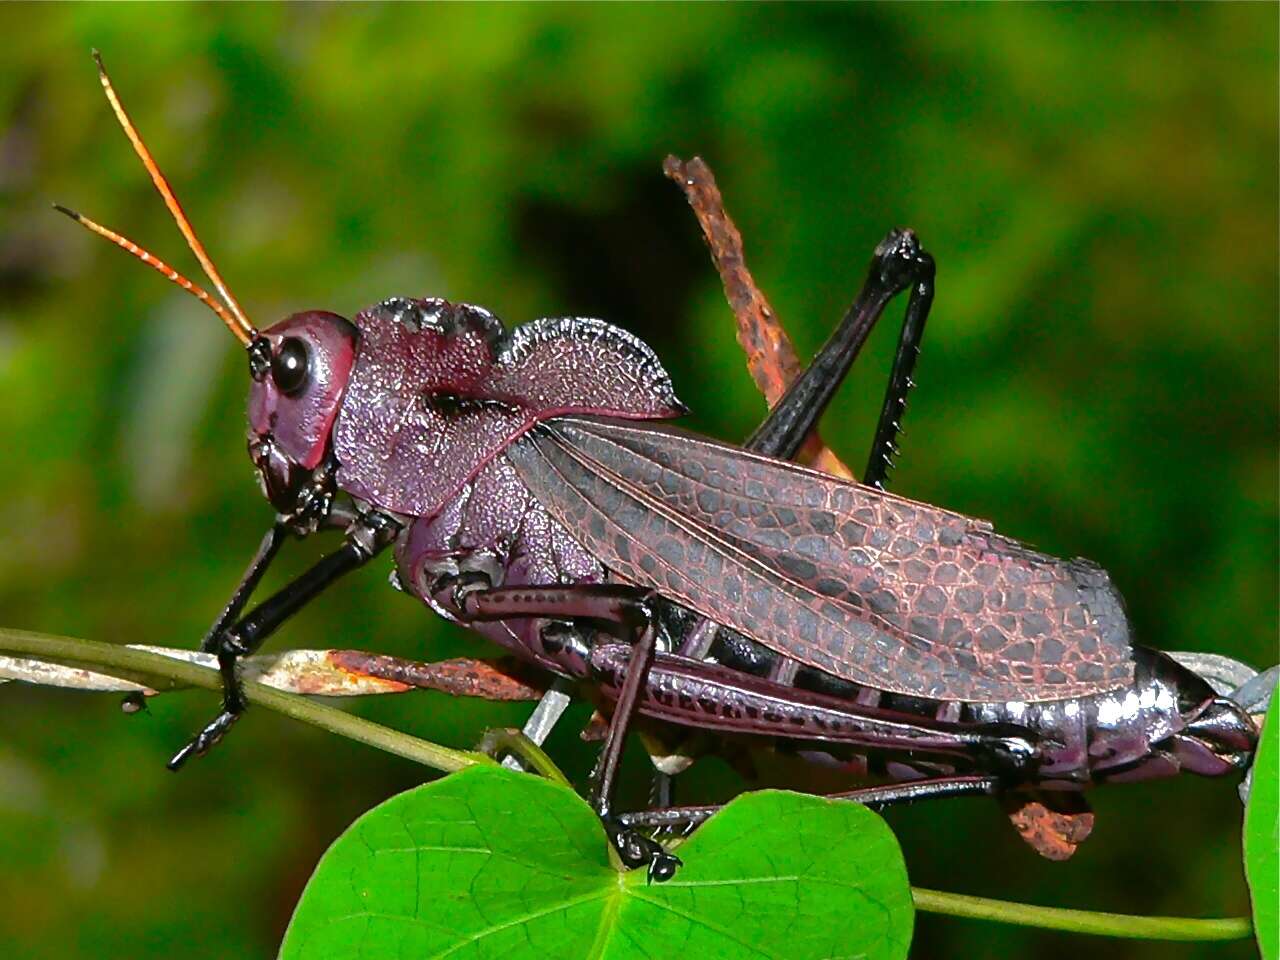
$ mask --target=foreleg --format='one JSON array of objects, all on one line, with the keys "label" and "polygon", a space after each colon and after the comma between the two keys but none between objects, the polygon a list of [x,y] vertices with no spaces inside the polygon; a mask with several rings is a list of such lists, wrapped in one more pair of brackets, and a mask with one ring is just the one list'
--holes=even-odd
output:
[{"label": "foreleg", "polygon": [[222,625],[237,615],[280,543],[269,534],[227,609],[215,624],[218,630],[211,643],[207,640],[203,648],[217,654],[224,692],[223,708],[220,713],[167,762],[170,770],[179,770],[192,755],[202,755],[220,740],[245,710],[246,703],[237,673],[239,658],[252,654],[286,620],[345,574],[362,566],[393,541],[398,525],[379,513],[360,515],[347,533],[344,545],[337,551],[325,557],[229,628]]},{"label": "foreleg", "polygon": [[203,638],[199,649],[205,652],[212,652],[216,649],[219,636],[231,625],[240,614],[288,535],[288,525],[278,517],[262,540],[255,554],[228,603]]}]

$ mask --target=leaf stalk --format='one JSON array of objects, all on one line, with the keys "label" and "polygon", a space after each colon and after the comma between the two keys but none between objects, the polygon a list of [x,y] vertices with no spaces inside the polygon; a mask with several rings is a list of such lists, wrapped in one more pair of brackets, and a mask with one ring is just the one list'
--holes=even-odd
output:
[{"label": "leaf stalk", "polygon": [[912,894],[918,911],[1082,934],[1134,939],[1180,941],[1221,941],[1247,938],[1253,932],[1249,918],[1192,918],[1130,915],[1049,907],[990,899],[922,888],[912,887]]}]

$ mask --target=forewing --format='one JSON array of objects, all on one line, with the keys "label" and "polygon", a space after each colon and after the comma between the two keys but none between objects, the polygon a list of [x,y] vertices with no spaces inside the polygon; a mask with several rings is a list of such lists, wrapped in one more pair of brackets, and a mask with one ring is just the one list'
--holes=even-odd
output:
[{"label": "forewing", "polygon": [[668,428],[569,416],[544,423],[507,450],[534,496],[619,578],[647,586],[786,655],[850,681],[904,694],[971,702],[1052,700],[1101,692],[1132,681],[1132,664],[1126,619],[1106,573],[1088,562],[1054,559],[994,533],[982,522]]}]

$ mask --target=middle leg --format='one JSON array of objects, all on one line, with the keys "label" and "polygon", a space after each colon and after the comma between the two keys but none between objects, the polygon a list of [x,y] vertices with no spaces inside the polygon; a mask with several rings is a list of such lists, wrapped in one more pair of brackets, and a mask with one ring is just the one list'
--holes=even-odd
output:
[{"label": "middle leg", "polygon": [[654,655],[655,628],[651,592],[622,584],[588,584],[540,587],[492,587],[472,573],[472,579],[446,578],[437,583],[432,595],[463,623],[539,618],[571,621],[594,620],[619,626],[627,635],[624,643],[630,654],[622,675],[604,746],[591,779],[590,799],[623,863],[632,868],[647,865],[651,880],[662,881],[671,878],[681,862],[656,842],[636,830],[619,824],[612,814],[613,796],[618,768],[630,725],[648,678]]},{"label": "middle leg", "polygon": [[[882,486],[898,431],[924,326],[933,298],[934,262],[910,230],[894,230],[877,246],[864,286],[834,333],[745,445],[753,451],[789,459],[798,451],[852,366],[888,303],[900,292],[911,289],[895,363],[889,381],[870,458],[866,482]],[[705,655],[716,634],[716,624],[704,620],[690,627],[680,652],[698,658]],[[549,692],[533,714],[538,723],[538,730],[525,732],[546,734],[569,700],[563,690]],[[632,706],[630,700],[616,703],[610,733],[626,731]],[[670,795],[671,779],[659,772],[658,793]],[[639,678],[648,674],[644,668],[630,673]],[[554,707],[556,715],[546,722]]]}]

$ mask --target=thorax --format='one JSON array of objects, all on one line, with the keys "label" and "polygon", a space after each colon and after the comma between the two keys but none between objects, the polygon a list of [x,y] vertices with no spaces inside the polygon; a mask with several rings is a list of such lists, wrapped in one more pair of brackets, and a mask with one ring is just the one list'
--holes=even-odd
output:
[{"label": "thorax", "polygon": [[413,519],[397,543],[395,558],[402,587],[430,604],[432,585],[439,577],[474,571],[485,574],[493,586],[556,585],[600,582],[606,578],[605,568],[556,521],[526,488],[503,453],[494,457],[433,516]]}]

